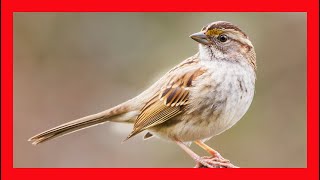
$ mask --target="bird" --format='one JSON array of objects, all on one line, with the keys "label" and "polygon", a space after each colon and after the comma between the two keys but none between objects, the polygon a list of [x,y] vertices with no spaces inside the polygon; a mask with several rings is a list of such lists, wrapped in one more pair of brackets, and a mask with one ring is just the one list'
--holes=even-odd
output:
[{"label": "bird", "polygon": [[[200,31],[189,36],[198,44],[198,52],[180,63],[168,71],[157,81],[140,94],[116,106],[101,112],[68,122],[33,136],[29,140],[34,145],[84,129],[108,122],[116,122],[129,123],[133,124],[133,128],[131,132],[124,141],[129,139],[140,133],[145,132],[144,139],[148,139],[152,137],[157,137],[175,143],[200,165],[211,168],[218,167],[236,167],[231,164],[229,160],[224,159],[217,151],[205,144],[205,142],[214,137],[229,129],[241,119],[248,110],[254,98],[257,65],[254,47],[246,34],[238,26],[226,21],[215,21],[204,26]],[[195,143],[210,154],[210,158],[201,157],[191,150],[190,143]]]}]

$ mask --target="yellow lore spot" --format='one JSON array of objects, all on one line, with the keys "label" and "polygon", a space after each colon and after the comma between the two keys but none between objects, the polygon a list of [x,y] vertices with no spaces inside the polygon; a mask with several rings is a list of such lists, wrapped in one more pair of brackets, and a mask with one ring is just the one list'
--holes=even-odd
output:
[{"label": "yellow lore spot", "polygon": [[216,36],[221,34],[222,33],[224,32],[220,29],[210,29],[212,30],[208,30],[205,34],[209,36]]}]

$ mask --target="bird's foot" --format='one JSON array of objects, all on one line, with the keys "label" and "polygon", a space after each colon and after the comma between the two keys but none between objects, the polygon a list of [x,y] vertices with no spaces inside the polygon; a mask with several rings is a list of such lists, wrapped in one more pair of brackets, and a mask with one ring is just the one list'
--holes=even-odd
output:
[{"label": "bird's foot", "polygon": [[211,158],[216,158],[220,161],[218,162],[226,163],[230,163],[230,160],[226,159],[223,157],[222,157],[220,153],[216,152]]},{"label": "bird's foot", "polygon": [[213,157],[203,156],[205,157],[201,157],[194,168],[238,168],[238,167],[230,163],[230,161],[220,157]]}]

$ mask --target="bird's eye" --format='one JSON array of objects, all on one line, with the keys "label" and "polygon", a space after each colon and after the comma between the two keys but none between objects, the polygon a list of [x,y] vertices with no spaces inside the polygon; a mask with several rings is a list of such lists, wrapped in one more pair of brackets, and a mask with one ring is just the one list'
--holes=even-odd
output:
[{"label": "bird's eye", "polygon": [[223,34],[218,36],[218,40],[221,42],[226,42],[228,40],[228,36],[227,36]]}]

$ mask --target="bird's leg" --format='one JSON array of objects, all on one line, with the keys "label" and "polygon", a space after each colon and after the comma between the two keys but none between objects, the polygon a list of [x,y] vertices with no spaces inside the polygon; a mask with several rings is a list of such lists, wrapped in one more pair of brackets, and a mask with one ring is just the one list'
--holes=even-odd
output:
[{"label": "bird's leg", "polygon": [[179,141],[176,141],[177,144],[193,159],[197,162],[197,164],[205,166],[209,168],[219,168],[225,164],[222,163],[217,161],[213,161],[206,159],[201,158],[201,157],[191,150],[188,146],[183,143]]},{"label": "bird's leg", "polygon": [[218,158],[223,161],[225,162],[229,162],[229,160],[224,159],[220,154],[220,153],[213,149],[212,148],[201,141],[199,140],[195,141],[194,140],[195,144],[196,144],[206,151],[213,156],[213,157]]},{"label": "bird's leg", "polygon": [[[205,150],[210,154],[213,156],[211,157],[202,157],[202,159],[206,159],[207,164],[208,163],[213,161],[214,162],[220,162],[222,167],[229,168],[238,168],[238,167],[231,164],[229,160],[223,158],[218,152],[207,145],[201,141],[195,141],[195,143]],[[199,163],[195,166],[198,167],[202,167]]]}]

